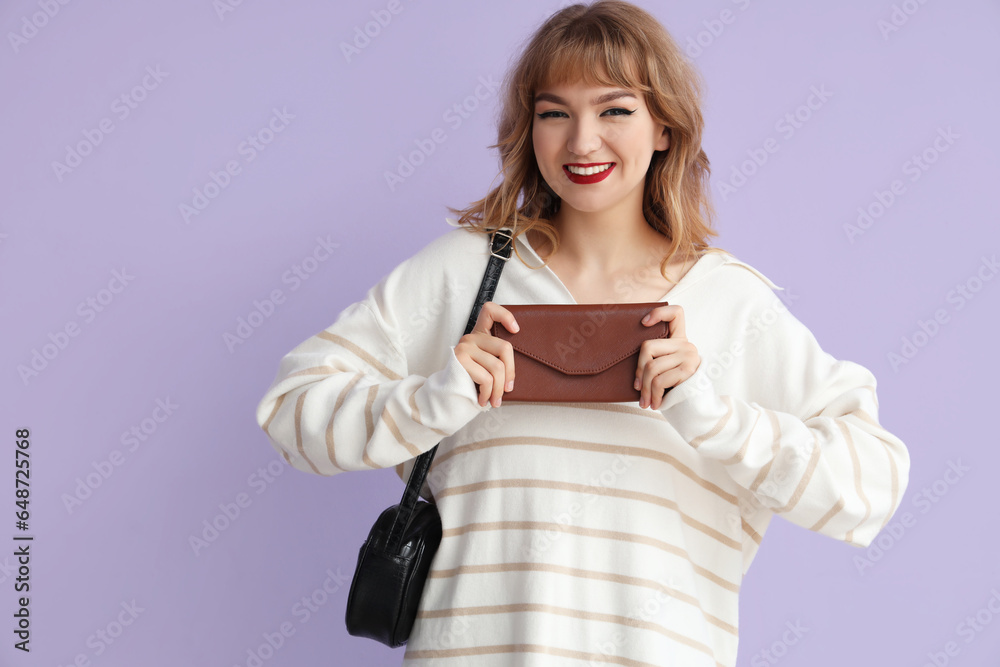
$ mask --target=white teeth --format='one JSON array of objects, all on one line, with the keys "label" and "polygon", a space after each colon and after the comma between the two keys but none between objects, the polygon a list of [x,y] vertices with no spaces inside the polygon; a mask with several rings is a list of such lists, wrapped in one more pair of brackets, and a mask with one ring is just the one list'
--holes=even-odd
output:
[{"label": "white teeth", "polygon": [[579,175],[590,175],[602,172],[610,168],[613,165],[610,163],[608,164],[596,167],[592,167],[582,168],[574,166],[567,166],[567,168],[571,173]]}]

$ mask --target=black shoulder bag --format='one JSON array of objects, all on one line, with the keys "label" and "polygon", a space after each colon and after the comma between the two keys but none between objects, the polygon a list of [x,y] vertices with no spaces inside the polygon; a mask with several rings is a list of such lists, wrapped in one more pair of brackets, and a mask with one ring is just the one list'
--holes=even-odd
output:
[{"label": "black shoulder bag", "polygon": [[[346,623],[349,634],[372,639],[393,648],[407,643],[431,562],[442,538],[442,525],[436,504],[419,500],[419,494],[437,449],[436,446],[416,458],[400,503],[383,510],[361,548],[347,603]],[[512,246],[512,232],[507,229],[498,229],[491,234],[491,255],[465,333],[471,333],[484,303],[491,300],[505,263],[510,257]]]}]

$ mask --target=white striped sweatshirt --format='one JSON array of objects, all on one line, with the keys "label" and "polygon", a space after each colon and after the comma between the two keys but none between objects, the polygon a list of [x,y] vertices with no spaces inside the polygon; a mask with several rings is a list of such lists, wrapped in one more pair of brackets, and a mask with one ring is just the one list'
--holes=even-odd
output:
[{"label": "white striped sweatshirt", "polygon": [[[773,291],[782,290],[757,270],[727,253],[707,252],[660,301],[683,306],[688,337],[702,357],[696,373],[672,389],[658,409],[640,409],[638,403],[555,403],[504,401],[500,407],[479,406],[477,385],[455,356],[489,258],[489,237],[462,227],[443,233],[382,278],[362,300],[346,307],[330,326],[300,343],[280,360],[277,374],[257,407],[256,419],[273,447],[293,468],[320,476],[393,467],[405,482],[417,455],[440,445],[421,495],[437,504],[444,530],[403,658],[404,667],[624,665],[630,667],[733,667],[738,652],[738,591],[773,515],[856,547],[867,547],[897,510],[909,479],[909,455],[903,442],[879,424],[875,376],[861,365],[831,357]],[[573,296],[549,267],[532,269],[511,253],[492,300],[499,304],[573,304]],[[516,242],[522,256],[535,268],[543,262],[522,236]]]}]

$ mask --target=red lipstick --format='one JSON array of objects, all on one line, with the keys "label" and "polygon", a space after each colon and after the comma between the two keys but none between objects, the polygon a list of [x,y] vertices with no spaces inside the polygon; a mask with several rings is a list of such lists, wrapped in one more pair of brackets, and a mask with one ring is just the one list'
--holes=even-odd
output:
[{"label": "red lipstick", "polygon": [[[563,171],[571,182],[578,184],[592,184],[602,181],[610,175],[615,166],[615,163],[606,163],[570,163],[567,165],[563,165]],[[580,175],[572,173],[567,167],[572,166],[582,168],[603,166],[604,165],[611,165],[603,171],[589,175]]]}]

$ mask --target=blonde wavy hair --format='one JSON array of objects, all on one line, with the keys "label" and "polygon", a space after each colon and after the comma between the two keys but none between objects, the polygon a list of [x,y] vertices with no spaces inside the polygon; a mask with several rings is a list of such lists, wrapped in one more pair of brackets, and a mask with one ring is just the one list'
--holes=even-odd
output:
[{"label": "blonde wavy hair", "polygon": [[[550,222],[562,202],[541,176],[533,150],[532,134],[535,92],[564,83],[581,82],[591,86],[618,87],[640,92],[655,122],[667,126],[671,143],[666,151],[655,151],[645,179],[642,209],[647,222],[670,241],[670,250],[659,266],[666,280],[666,267],[679,251],[685,258],[705,252],[727,252],[708,245],[707,238],[719,235],[710,223],[715,216],[709,189],[710,162],[701,146],[703,123],[700,100],[703,84],[696,69],[690,64],[662,25],[650,13],[623,0],[599,0],[589,5],[575,3],[553,14],[537,30],[502,82],[497,144],[488,147],[499,149],[502,183],[483,198],[464,209],[447,208],[460,217],[456,224],[485,234],[505,226],[513,230],[514,238],[533,229],[549,238],[553,254],[559,247],[558,231]],[[514,252],[526,264],[515,243]]]}]

